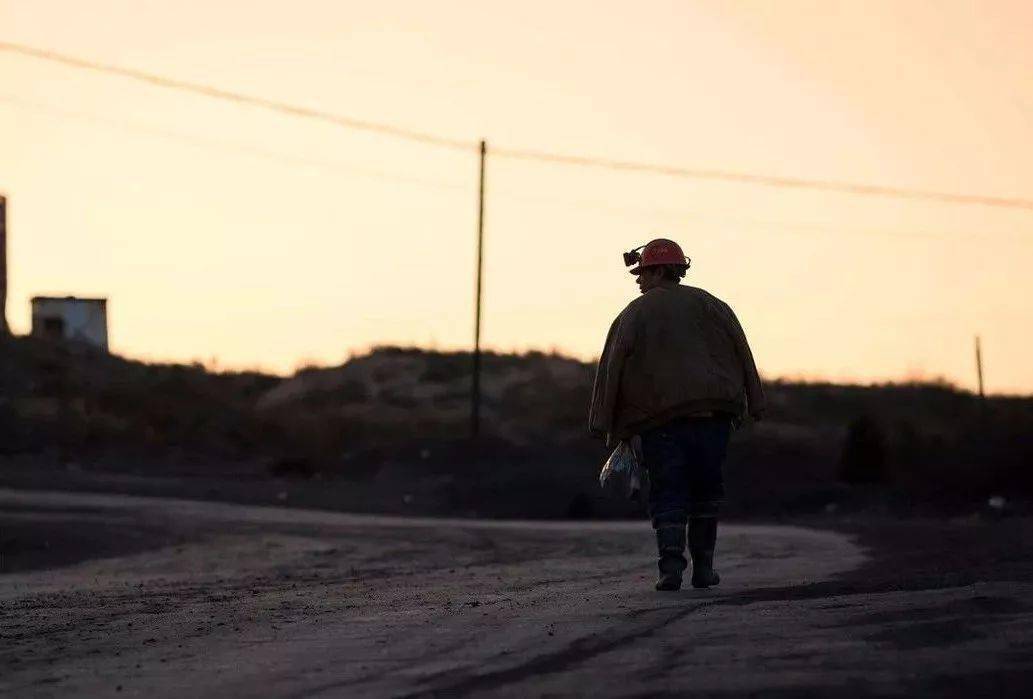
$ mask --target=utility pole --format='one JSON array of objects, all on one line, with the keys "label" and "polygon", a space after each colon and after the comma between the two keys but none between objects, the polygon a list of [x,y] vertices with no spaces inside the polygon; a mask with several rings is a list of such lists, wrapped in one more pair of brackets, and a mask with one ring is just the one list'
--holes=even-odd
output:
[{"label": "utility pole", "polygon": [[7,283],[7,247],[6,224],[6,198],[0,194],[0,337],[7,336],[10,332],[6,317]]},{"label": "utility pole", "polygon": [[980,337],[977,335],[975,339],[975,349],[976,363],[978,382],[978,390],[980,398],[984,398],[983,367],[981,351]]},{"label": "utility pole", "polygon": [[480,145],[478,219],[477,254],[475,320],[472,385],[471,394],[471,435],[474,439],[479,436],[480,422],[480,389],[481,355],[480,348],[483,254],[484,187],[485,177],[486,142],[481,140]]}]

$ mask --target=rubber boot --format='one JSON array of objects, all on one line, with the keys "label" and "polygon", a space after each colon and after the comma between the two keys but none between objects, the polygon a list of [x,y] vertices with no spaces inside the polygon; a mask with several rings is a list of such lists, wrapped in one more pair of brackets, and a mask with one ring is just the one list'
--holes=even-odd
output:
[{"label": "rubber boot", "polygon": [[658,591],[676,591],[681,588],[683,571],[688,567],[685,556],[686,540],[685,525],[679,524],[672,525],[661,525],[656,528],[656,537],[659,556],[658,560],[659,576],[654,587]]},{"label": "rubber boot", "polygon": [[693,567],[691,581],[693,588],[706,588],[716,585],[720,582],[720,577],[713,568],[713,564],[718,522],[716,517],[699,517],[690,519],[688,527],[688,545]]}]

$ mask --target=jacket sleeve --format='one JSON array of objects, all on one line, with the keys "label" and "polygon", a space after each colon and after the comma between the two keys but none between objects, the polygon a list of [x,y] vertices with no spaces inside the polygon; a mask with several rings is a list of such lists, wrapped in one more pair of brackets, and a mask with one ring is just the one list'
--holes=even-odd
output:
[{"label": "jacket sleeve", "polygon": [[625,360],[630,351],[634,332],[632,314],[626,309],[611,324],[597,368],[589,414],[589,430],[594,435],[606,438],[613,431],[622,371]]},{"label": "jacket sleeve", "polygon": [[745,380],[745,388],[748,406],[748,413],[753,417],[759,417],[766,409],[766,401],[762,385],[753,355],[743,329],[734,312],[728,305],[724,304],[729,330],[735,345],[738,356],[743,368]]}]

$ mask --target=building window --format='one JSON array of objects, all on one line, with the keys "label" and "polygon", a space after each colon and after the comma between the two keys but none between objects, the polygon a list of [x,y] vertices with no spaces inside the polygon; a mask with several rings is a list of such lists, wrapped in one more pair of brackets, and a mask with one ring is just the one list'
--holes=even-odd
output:
[{"label": "building window", "polygon": [[65,323],[63,318],[57,317],[46,317],[42,319],[42,336],[47,339],[60,340],[64,338],[65,334]]}]

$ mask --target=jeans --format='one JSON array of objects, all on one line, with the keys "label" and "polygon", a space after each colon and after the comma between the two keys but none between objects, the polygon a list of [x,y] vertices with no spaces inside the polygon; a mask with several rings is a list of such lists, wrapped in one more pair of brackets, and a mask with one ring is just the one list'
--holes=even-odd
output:
[{"label": "jeans", "polygon": [[731,431],[731,418],[726,416],[716,417],[680,418],[641,433],[643,461],[650,477],[649,514],[655,527],[667,524],[685,524],[689,517],[716,517],[724,498],[724,488],[722,468]]}]

